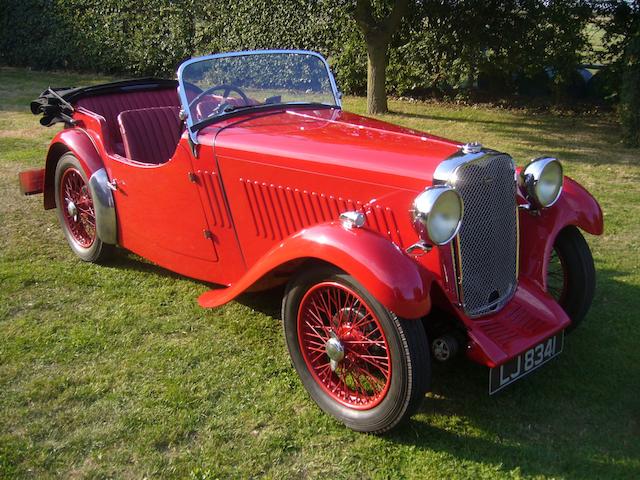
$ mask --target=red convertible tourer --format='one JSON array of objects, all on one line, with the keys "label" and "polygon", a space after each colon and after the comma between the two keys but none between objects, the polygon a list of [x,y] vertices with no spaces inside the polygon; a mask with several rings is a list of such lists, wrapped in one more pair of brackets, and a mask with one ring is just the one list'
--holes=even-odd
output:
[{"label": "red convertible tourer", "polygon": [[580,230],[597,235],[604,231],[600,205],[583,187],[565,175],[557,159],[542,156],[517,169],[511,156],[471,143],[464,144],[342,111],[340,94],[325,58],[314,52],[284,50],[226,53],[190,59],[179,67],[177,81],[147,78],[80,88],[49,88],[30,106],[43,125],[64,124],[50,144],[44,168],[20,173],[23,193],[44,193],[44,209],[55,209],[70,247],[82,261],[104,262],[118,245],[174,272],[215,284],[198,299],[203,307],[219,307],[243,292],[263,290],[286,284],[282,307],[284,332],[291,358],[305,388],[319,407],[357,431],[386,432],[414,412],[430,388],[432,362],[446,362],[460,354],[489,368],[489,393],[497,392],[557,356],[563,350],[564,334],[582,322],[591,304],[595,283],[594,262]]}]

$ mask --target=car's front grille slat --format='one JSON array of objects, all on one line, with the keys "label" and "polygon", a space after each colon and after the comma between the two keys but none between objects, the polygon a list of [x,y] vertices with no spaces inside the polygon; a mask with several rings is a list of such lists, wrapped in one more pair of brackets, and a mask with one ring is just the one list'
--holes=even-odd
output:
[{"label": "car's front grille slat", "polygon": [[478,159],[461,165],[457,170],[452,186],[459,192],[464,202],[464,215],[456,246],[459,250],[460,263],[459,268],[460,292],[466,313],[473,317],[490,313],[500,308],[512,295],[516,288],[517,280],[518,230],[516,204],[516,184],[514,178],[514,165],[510,156],[501,155],[485,155]]}]

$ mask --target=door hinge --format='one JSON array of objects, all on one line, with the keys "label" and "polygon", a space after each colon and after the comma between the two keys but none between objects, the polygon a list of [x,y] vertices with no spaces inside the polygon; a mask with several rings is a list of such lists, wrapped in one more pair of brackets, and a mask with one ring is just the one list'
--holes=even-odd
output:
[{"label": "door hinge", "polygon": [[188,142],[192,152],[193,156],[197,159],[198,157],[198,153],[197,144],[195,143],[194,142],[189,133],[188,132],[187,138],[188,136]]},{"label": "door hinge", "polygon": [[212,239],[213,237],[213,235],[211,231],[207,229],[206,229],[204,230],[203,231],[204,237],[207,239]]},{"label": "door hinge", "polygon": [[190,182],[191,181],[193,183],[197,183],[198,181],[198,176],[193,172],[188,172],[188,177]]}]

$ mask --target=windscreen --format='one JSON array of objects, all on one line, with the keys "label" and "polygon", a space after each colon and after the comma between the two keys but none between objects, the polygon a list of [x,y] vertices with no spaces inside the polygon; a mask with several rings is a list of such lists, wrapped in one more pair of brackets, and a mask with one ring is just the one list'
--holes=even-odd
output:
[{"label": "windscreen", "polygon": [[333,106],[337,104],[330,76],[326,64],[321,57],[310,53],[281,52],[283,53],[255,53],[207,58],[187,64],[181,69],[180,81],[192,126],[211,118],[222,117],[227,113],[269,105],[316,104]]}]

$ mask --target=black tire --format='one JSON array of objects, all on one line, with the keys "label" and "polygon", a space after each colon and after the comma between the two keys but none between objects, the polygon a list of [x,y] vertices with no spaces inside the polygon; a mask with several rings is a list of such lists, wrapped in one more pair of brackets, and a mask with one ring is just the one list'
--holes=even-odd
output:
[{"label": "black tire", "polygon": [[594,296],[596,282],[594,262],[589,246],[579,230],[572,225],[562,230],[555,239],[552,255],[547,272],[547,285],[549,293],[555,298],[571,319],[571,324],[566,331],[571,332],[584,320],[590,308]]},{"label": "black tire", "polygon": [[[429,343],[421,321],[400,319],[385,308],[351,276],[335,268],[322,266],[305,271],[291,280],[288,285],[283,300],[282,312],[286,341],[292,362],[309,394],[322,410],[331,415],[350,428],[359,432],[381,433],[391,429],[411,416],[420,405],[430,387],[431,369]],[[380,394],[378,404],[367,409],[356,409],[342,403],[328,393],[311,371],[301,349],[298,328],[298,314],[303,300],[311,289],[327,282],[334,282],[355,292],[365,303],[365,307],[374,314],[386,340],[390,364],[388,386],[384,395]],[[350,347],[345,347],[345,364]],[[336,371],[331,371],[328,376],[339,376]],[[327,353],[320,353],[328,359]]]},{"label": "black tire", "polygon": [[[78,159],[71,153],[66,153],[58,161],[55,173],[55,196],[57,216],[66,239],[74,253],[83,261],[95,263],[103,263],[111,257],[115,247],[101,241],[97,235],[95,221],[95,213],[93,209],[93,200],[88,186],[89,180]],[[91,215],[84,210],[72,217],[68,209],[68,202],[62,195],[63,186],[60,184],[63,180],[67,182],[67,176],[73,176],[80,187],[83,199],[83,208],[93,212],[93,228],[91,228]],[[84,184],[81,185],[78,174]],[[76,230],[72,230],[72,224]],[[76,208],[77,212],[81,208]]]}]

